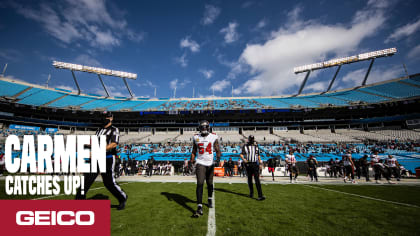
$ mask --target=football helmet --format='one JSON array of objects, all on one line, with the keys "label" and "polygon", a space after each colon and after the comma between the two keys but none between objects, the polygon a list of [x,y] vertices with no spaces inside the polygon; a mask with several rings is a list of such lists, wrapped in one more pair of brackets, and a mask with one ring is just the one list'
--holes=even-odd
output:
[{"label": "football helmet", "polygon": [[209,134],[210,132],[210,126],[208,121],[204,120],[200,122],[199,127],[200,134],[204,136]]}]

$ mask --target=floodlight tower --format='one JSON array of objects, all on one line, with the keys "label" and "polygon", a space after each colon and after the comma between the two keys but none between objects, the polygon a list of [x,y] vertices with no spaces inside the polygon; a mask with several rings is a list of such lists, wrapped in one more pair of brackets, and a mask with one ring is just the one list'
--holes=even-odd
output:
[{"label": "floodlight tower", "polygon": [[338,66],[338,67],[329,85],[327,90],[324,92],[328,92],[331,88],[340,70],[342,65],[349,64],[362,61],[369,60],[371,61],[367,71],[361,85],[362,86],[366,85],[366,82],[369,75],[374,62],[376,58],[391,56],[397,52],[397,48],[391,48],[370,52],[364,53],[352,56],[342,58],[334,59],[328,61],[311,64],[297,67],[294,68],[294,73],[297,74],[307,72],[305,78],[300,87],[299,91],[297,95],[301,94],[302,91],[307,81],[311,71],[333,67]]},{"label": "floodlight tower", "polygon": [[75,83],[78,90],[78,94],[80,94],[81,90],[76,77],[74,73],[74,71],[79,71],[97,74],[107,96],[108,97],[110,96],[108,90],[105,85],[100,75],[106,75],[111,76],[118,77],[122,78],[132,99],[134,96],[126,80],[126,78],[136,80],[137,78],[137,74],[126,72],[107,69],[94,67],[86,66],[75,64],[56,61],[53,61],[53,65],[55,68],[62,69],[67,69],[71,71]]}]

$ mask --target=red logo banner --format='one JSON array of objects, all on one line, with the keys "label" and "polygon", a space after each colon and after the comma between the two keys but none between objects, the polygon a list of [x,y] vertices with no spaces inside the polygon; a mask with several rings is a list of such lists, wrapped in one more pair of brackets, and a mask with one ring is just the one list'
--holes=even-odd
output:
[{"label": "red logo banner", "polygon": [[79,235],[110,235],[110,200],[0,200],[0,228],[3,235],[38,235],[47,236],[52,235],[56,236]]}]

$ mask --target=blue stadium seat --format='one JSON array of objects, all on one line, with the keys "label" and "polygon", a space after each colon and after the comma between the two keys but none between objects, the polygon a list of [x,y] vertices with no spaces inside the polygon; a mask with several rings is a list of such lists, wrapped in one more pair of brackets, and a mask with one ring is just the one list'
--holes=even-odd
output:
[{"label": "blue stadium seat", "polygon": [[338,106],[342,106],[349,105],[347,102],[333,97],[332,95],[314,95],[312,96],[308,96],[304,97],[304,98],[317,103],[322,104],[330,104]]},{"label": "blue stadium seat", "polygon": [[[23,99],[19,100],[19,103],[24,104],[38,106],[45,104],[52,101],[65,95],[66,94],[58,91],[43,89],[36,88],[32,88],[32,89],[18,97],[21,98]],[[29,94],[27,93],[30,92]]]},{"label": "blue stadium seat", "polygon": [[113,105],[107,108],[107,110],[112,111],[116,111],[126,109],[130,109],[141,104],[145,103],[147,101],[141,100],[128,100],[121,103]]},{"label": "blue stadium seat", "polygon": [[20,84],[4,81],[0,80],[0,96],[13,96],[24,90],[28,88],[30,86],[27,86]]},{"label": "blue stadium seat", "polygon": [[289,108],[289,104],[287,104],[283,102],[280,101],[282,100],[276,100],[272,98],[258,98],[253,100],[260,103],[265,106],[268,106],[274,108]]},{"label": "blue stadium seat", "polygon": [[362,91],[365,91],[377,94],[388,97],[395,98],[400,98],[409,97],[420,96],[420,88],[397,82],[390,82],[392,83],[387,83],[359,89]]},{"label": "blue stadium seat", "polygon": [[73,106],[79,106],[82,104],[86,103],[95,99],[97,99],[98,98],[94,98],[80,95],[77,95],[71,94],[67,96],[52,103],[47,106],[52,107],[60,107],[58,108]]},{"label": "blue stadium seat", "polygon": [[123,102],[123,100],[107,99],[98,99],[81,106],[81,109],[85,110],[96,109],[101,109],[109,107],[112,105]]},{"label": "blue stadium seat", "polygon": [[329,95],[335,98],[342,99],[349,101],[363,101],[369,103],[380,102],[388,100],[386,98],[370,94],[365,93],[355,90],[352,90],[348,91],[332,93]]},{"label": "blue stadium seat", "polygon": [[304,107],[319,107],[319,104],[316,103],[308,100],[306,100],[302,97],[303,98],[299,97],[299,98],[288,97],[286,98],[274,98],[274,100],[280,100],[280,101],[288,104],[291,106],[298,105]]},{"label": "blue stadium seat", "polygon": [[150,109],[155,109],[161,105],[167,102],[168,101],[162,100],[158,100],[160,101],[148,101],[140,105],[133,108],[132,111],[144,111]]}]

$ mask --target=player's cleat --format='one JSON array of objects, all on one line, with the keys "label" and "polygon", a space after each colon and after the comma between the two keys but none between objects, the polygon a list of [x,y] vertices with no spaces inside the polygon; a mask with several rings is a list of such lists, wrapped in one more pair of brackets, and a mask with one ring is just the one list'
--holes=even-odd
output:
[{"label": "player's cleat", "polygon": [[119,207],[118,205],[117,210],[121,210],[125,209],[125,206],[128,198],[128,194],[126,198],[123,202],[120,202]]},{"label": "player's cleat", "polygon": [[195,213],[194,212],[194,217],[198,217],[203,215],[203,210],[202,206],[198,206],[198,207]]},{"label": "player's cleat", "polygon": [[290,183],[293,183],[293,180],[290,180]]},{"label": "player's cleat", "polygon": [[377,180],[374,182],[377,184],[381,184],[381,182]]},{"label": "player's cleat", "polygon": [[209,208],[213,208],[213,203],[212,199],[209,198],[208,201],[208,206]]},{"label": "player's cleat", "polygon": [[259,201],[262,201],[266,199],[266,197],[264,196],[262,196],[256,199]]},{"label": "player's cleat", "polygon": [[343,178],[344,183],[347,183],[346,178]]},{"label": "player's cleat", "polygon": [[250,194],[249,197],[252,198],[253,198],[253,194]]},{"label": "player's cleat", "polygon": [[388,183],[391,184],[396,184],[396,183],[389,180],[388,179]]}]

